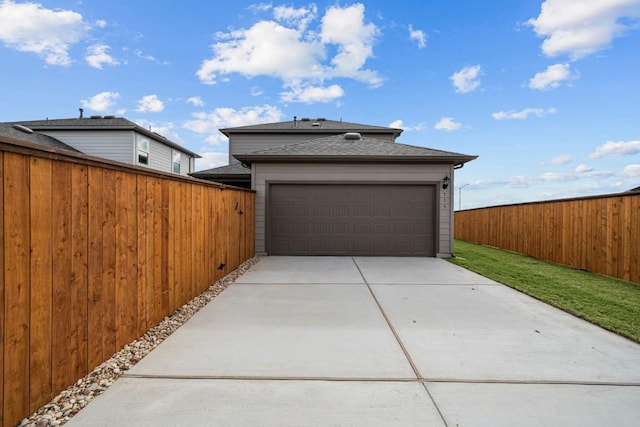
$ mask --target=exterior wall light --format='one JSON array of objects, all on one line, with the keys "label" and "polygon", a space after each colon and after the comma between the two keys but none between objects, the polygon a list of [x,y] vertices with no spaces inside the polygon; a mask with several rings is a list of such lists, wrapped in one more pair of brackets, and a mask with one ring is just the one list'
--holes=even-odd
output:
[{"label": "exterior wall light", "polygon": [[442,187],[443,189],[447,189],[449,185],[450,181],[450,179],[447,174],[443,180],[442,183]]}]

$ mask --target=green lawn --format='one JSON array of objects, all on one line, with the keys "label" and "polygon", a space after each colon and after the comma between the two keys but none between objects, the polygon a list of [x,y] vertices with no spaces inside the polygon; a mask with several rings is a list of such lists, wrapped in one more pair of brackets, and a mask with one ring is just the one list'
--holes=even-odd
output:
[{"label": "green lawn", "polygon": [[450,261],[498,282],[502,283],[609,330],[640,343],[640,284],[594,274],[494,248],[456,240],[454,248],[454,256]]}]

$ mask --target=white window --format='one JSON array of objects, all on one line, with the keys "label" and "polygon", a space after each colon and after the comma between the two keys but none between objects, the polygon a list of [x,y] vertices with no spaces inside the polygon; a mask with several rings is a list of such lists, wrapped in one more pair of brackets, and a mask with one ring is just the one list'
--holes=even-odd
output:
[{"label": "white window", "polygon": [[181,166],[181,154],[178,150],[173,150],[172,159],[172,171],[175,173],[180,174]]},{"label": "white window", "polygon": [[140,164],[149,165],[149,140],[143,137],[138,136],[137,141],[137,147],[138,163]]}]

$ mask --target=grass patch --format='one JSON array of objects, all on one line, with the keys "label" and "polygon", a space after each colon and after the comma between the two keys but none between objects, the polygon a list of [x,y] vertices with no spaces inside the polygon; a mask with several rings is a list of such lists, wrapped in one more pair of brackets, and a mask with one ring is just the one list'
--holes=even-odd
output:
[{"label": "grass patch", "polygon": [[455,257],[450,259],[451,262],[518,290],[533,297],[616,333],[640,343],[640,284],[591,273],[513,253],[456,239],[454,248]]}]

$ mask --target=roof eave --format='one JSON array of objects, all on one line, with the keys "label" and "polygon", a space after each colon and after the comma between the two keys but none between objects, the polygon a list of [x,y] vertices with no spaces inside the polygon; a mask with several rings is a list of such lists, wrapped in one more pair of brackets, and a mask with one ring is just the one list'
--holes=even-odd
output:
[{"label": "roof eave", "polygon": [[412,163],[435,164],[447,164],[460,165],[475,159],[479,156],[377,156],[365,155],[350,156],[320,155],[299,155],[275,156],[271,155],[267,156],[262,155],[236,154],[235,158],[247,164],[258,163],[325,163],[329,162],[336,163]]}]

